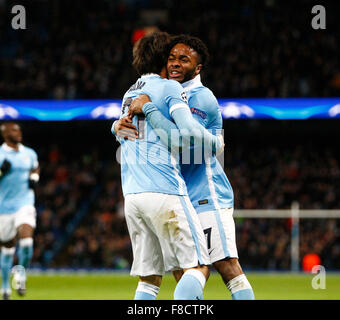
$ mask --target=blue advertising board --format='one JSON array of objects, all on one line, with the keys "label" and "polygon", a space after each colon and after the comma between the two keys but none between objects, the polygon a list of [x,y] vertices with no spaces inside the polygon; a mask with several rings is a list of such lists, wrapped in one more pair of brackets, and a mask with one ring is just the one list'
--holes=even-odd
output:
[{"label": "blue advertising board", "polygon": [[[279,119],[277,120],[301,119],[340,118],[340,98],[253,98],[245,99],[218,99],[222,114],[224,119]],[[90,120],[106,120],[119,118],[121,107],[121,100],[0,100],[0,120],[28,120],[51,121]]]}]

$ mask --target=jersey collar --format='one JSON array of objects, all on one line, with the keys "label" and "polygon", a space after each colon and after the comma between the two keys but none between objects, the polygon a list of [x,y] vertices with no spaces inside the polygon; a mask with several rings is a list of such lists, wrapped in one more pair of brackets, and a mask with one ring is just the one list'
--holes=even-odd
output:
[{"label": "jersey collar", "polygon": [[203,86],[203,83],[202,85],[200,74],[197,75],[197,76],[192,79],[181,84],[184,89],[185,92],[187,92],[197,87]]},{"label": "jersey collar", "polygon": [[[2,147],[6,152],[16,152],[16,150],[5,143],[4,144],[3,142]],[[23,150],[23,146],[24,145],[20,144],[19,145],[18,151],[22,151]]]}]

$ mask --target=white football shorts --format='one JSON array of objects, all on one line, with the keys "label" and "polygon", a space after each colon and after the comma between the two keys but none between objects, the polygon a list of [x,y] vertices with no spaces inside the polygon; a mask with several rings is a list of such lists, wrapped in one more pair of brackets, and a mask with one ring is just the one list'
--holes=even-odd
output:
[{"label": "white football shorts", "polygon": [[28,224],[34,228],[36,227],[36,210],[34,206],[27,205],[29,206],[24,206],[20,208],[17,212],[9,214],[0,214],[0,242],[7,242],[11,240],[16,236],[18,227],[24,224]]},{"label": "white football shorts", "polygon": [[227,208],[213,211],[202,212],[198,214],[199,219],[205,235],[206,237],[208,250],[210,257],[212,263],[227,258],[238,258],[237,245],[236,247],[235,225],[233,217],[233,208],[225,209]]},{"label": "white football shorts", "polygon": [[210,265],[210,260],[206,244],[206,240],[197,214],[188,197],[158,193],[140,193],[138,194],[130,194],[125,197],[125,216],[133,250],[133,262],[130,274],[134,276],[164,275],[165,271],[190,268],[199,265]]}]

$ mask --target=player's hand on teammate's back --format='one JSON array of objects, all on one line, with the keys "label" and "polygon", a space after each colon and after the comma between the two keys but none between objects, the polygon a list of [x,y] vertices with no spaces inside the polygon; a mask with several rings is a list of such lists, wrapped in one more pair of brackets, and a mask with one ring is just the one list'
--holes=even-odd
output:
[{"label": "player's hand on teammate's back", "polygon": [[0,168],[0,178],[5,175],[9,171],[11,167],[11,163],[7,160],[5,159],[2,164]]},{"label": "player's hand on teammate's back", "polygon": [[142,109],[145,103],[150,102],[151,102],[151,100],[148,95],[144,94],[143,94],[141,95],[140,95],[132,101],[129,107],[128,115],[132,120],[132,118],[134,115],[143,114],[143,110]]},{"label": "player's hand on teammate's back", "polygon": [[115,124],[114,129],[117,135],[118,136],[122,138],[127,139],[132,141],[138,138],[138,132],[136,127],[133,123],[132,125],[132,120],[127,116],[118,120]]}]

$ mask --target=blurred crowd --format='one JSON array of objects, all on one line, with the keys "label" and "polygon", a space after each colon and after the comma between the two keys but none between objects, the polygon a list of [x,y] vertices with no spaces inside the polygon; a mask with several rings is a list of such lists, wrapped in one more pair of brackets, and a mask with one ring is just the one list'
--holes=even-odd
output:
[{"label": "blurred crowd", "polygon": [[305,145],[298,145],[291,147],[279,147],[272,145],[264,147],[247,148],[241,147],[231,150],[231,156],[227,158],[225,170],[233,185],[236,200],[235,206],[240,209],[254,209],[258,208],[267,209],[290,209],[293,201],[298,201],[301,209],[340,209],[340,181],[339,152],[328,146],[317,146],[306,142]]},{"label": "blurred crowd", "polygon": [[[112,159],[103,160],[101,151],[90,151],[85,153],[78,159],[69,158],[54,146],[46,154],[41,155],[42,179],[37,192],[38,227],[35,234],[35,252],[33,265],[42,267],[55,266],[82,268],[95,268],[124,269],[129,267],[132,261],[132,251],[124,216],[124,202],[121,189],[119,164]],[[240,146],[234,149],[232,155],[226,157],[225,169],[235,192],[235,209],[289,209],[293,201],[298,201],[301,209],[335,209],[340,207],[340,177],[339,154],[327,147],[319,146],[319,153],[314,153],[306,146],[299,146],[293,148],[271,147],[259,151],[255,147],[246,151]],[[235,218],[236,232],[240,260],[244,268],[257,270],[261,269],[288,270],[290,267],[291,219],[265,219]],[[340,268],[340,219],[302,219],[300,223],[300,256],[313,252],[319,255],[324,266],[333,269]],[[79,209],[87,202],[85,215],[68,235],[69,223],[79,214]],[[59,251],[54,251],[56,244],[64,239],[64,244]],[[98,187],[99,191],[91,201],[87,201]]]},{"label": "blurred crowd", "polygon": [[47,152],[42,151],[40,155],[41,179],[36,192],[36,205],[38,216],[37,228],[35,232],[35,248],[33,262],[33,266],[44,267],[61,266],[79,268],[127,268],[132,258],[129,238],[124,217],[123,202],[120,180],[120,167],[113,159],[107,160],[100,160],[97,150],[92,150],[81,154],[77,157],[69,154],[54,144]]},{"label": "blurred crowd", "polygon": [[75,214],[82,207],[84,200],[89,198],[98,181],[96,174],[97,172],[94,162],[89,162],[87,155],[82,155],[81,159],[76,158],[72,159],[67,157],[64,153],[60,151],[58,146],[54,145],[47,152],[43,149],[39,150],[39,161],[41,169],[41,178],[38,186],[36,190],[36,207],[38,215],[38,222],[35,234],[35,243],[34,260],[40,264],[45,265],[49,264],[54,250],[58,242],[62,241],[65,234],[65,229],[73,218]]},{"label": "blurred crowd", "polygon": [[[235,218],[237,244],[240,262],[243,267],[248,270],[279,270],[286,271],[291,269],[291,231],[292,226],[291,219],[274,218],[270,219],[259,218],[255,219],[245,218]],[[302,263],[303,259],[306,255],[313,254],[318,256],[321,264],[328,270],[340,270],[340,219],[329,218],[327,219],[300,219],[299,226],[299,258],[300,256],[299,266],[301,271],[303,268]]]},{"label": "blurred crowd", "polygon": [[86,216],[77,230],[72,234],[69,242],[64,254],[59,257],[56,262],[66,263],[69,267],[78,267],[86,268],[91,267],[98,268],[121,269],[127,268],[132,260],[132,252],[130,240],[124,216],[124,203],[121,190],[120,177],[120,166],[110,166],[103,168],[101,175],[104,177],[102,181],[102,188],[97,198],[90,206]]},{"label": "blurred crowd", "polygon": [[202,72],[203,82],[219,97],[285,97],[340,96],[340,63],[338,58],[339,46],[338,38],[340,26],[334,13],[339,11],[339,3],[335,1],[327,9],[327,30],[314,30],[311,26],[311,2],[306,0],[291,3],[287,1],[272,0],[254,1],[250,0],[242,1],[197,0],[183,1],[122,0],[114,1],[101,0],[93,2],[59,0],[43,1],[23,1],[27,14],[27,29],[23,30],[12,30],[10,8],[15,2],[9,0],[0,2],[0,99],[29,98],[69,99],[92,98],[120,98],[137,77],[131,65],[133,39],[148,25],[173,34],[188,33],[199,37],[206,42],[211,54],[210,65]]}]

